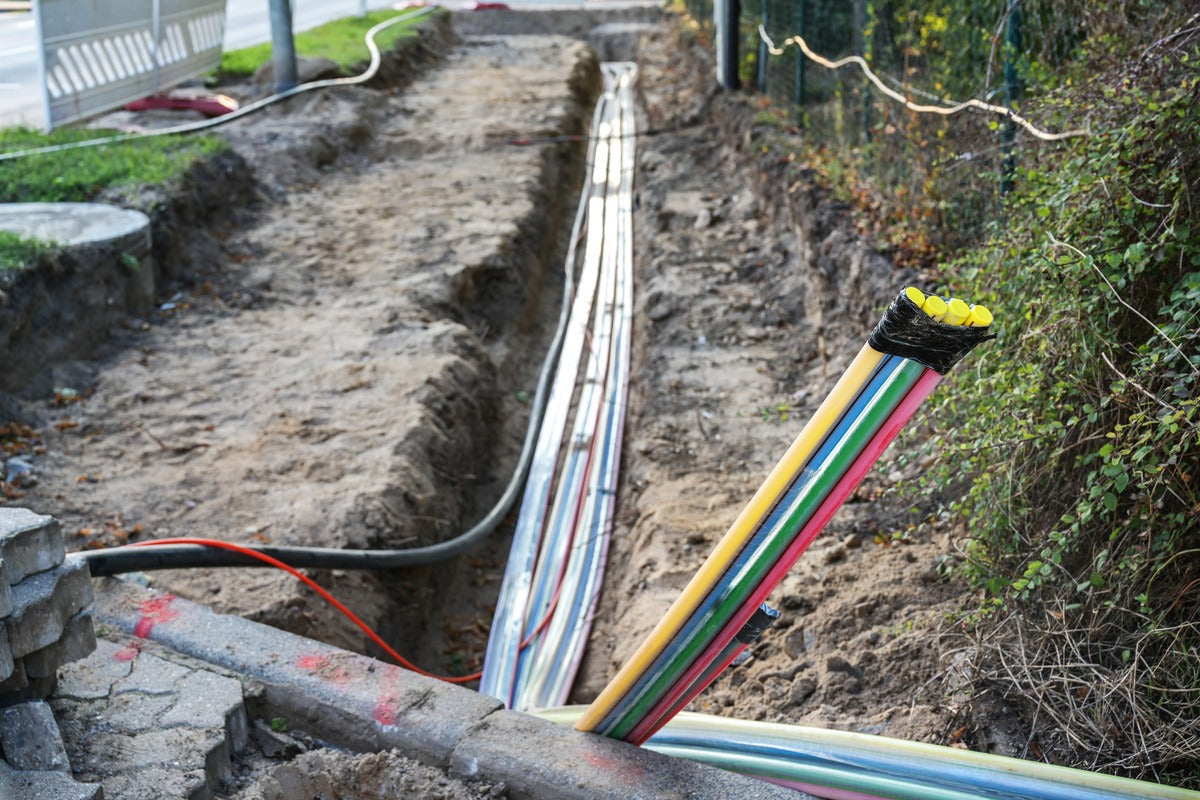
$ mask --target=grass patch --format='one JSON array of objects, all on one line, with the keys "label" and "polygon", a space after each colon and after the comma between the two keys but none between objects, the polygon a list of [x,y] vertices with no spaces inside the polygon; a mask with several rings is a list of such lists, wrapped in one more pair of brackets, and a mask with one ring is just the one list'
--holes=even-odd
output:
[{"label": "grass patch", "polygon": [[[71,202],[88,201],[105,189],[167,182],[179,176],[197,160],[225,149],[226,143],[217,136],[172,136],[140,139],[29,157],[0,163],[0,202]],[[117,132],[74,128],[65,128],[46,134],[27,128],[0,129],[0,153],[44,146],[81,141],[105,136]]]},{"label": "grass patch", "polygon": [[[343,68],[347,69],[367,60],[370,56],[363,37],[371,27],[397,15],[394,10],[369,11],[365,18],[351,17],[335,20],[307,31],[296,34],[294,40],[297,56],[329,58]],[[222,78],[242,78],[250,76],[261,65],[271,59],[271,44],[265,43],[223,53],[219,73]],[[427,20],[428,16],[419,16],[392,26],[377,35],[376,42],[381,51],[386,51],[400,39],[414,36],[416,27]]]},{"label": "grass patch", "polygon": [[0,230],[0,278],[6,274],[35,266],[44,254],[54,249],[54,244],[24,237],[12,232]]}]

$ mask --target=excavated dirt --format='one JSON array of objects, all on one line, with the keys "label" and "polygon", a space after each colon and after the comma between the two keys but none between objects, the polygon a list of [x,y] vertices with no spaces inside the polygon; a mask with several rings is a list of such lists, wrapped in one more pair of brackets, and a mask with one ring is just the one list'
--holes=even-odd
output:
[{"label": "excavated dirt", "polygon": [[297,800],[301,798],[336,798],[340,800],[376,800],[380,798],[421,798],[425,800],[495,800],[506,796],[503,785],[455,779],[437,769],[421,764],[394,751],[355,756],[328,750],[321,750],[303,754],[289,762],[271,770],[251,787],[233,796],[237,800]]},{"label": "excavated dirt", "polygon": [[[231,135],[235,149],[270,155],[254,161],[265,186],[293,188],[227,236],[219,269],[196,289],[161,306],[168,319],[117,339],[88,376],[86,400],[47,415],[43,438],[48,453],[36,466],[38,481],[19,501],[56,514],[81,546],[112,545],[128,537],[203,536],[284,544],[361,548],[403,547],[440,540],[473,522],[476,495],[507,476],[509,437],[522,433],[524,407],[513,395],[531,387],[538,365],[526,357],[541,336],[542,310],[556,311],[557,277],[546,270],[557,259],[579,162],[578,145],[504,146],[512,135],[553,136],[580,132],[598,85],[598,65],[591,50],[562,36],[460,42],[413,89],[397,96],[363,88],[307,96]],[[177,594],[354,649],[364,649],[366,640],[287,575],[270,571],[223,573],[200,571],[157,573],[156,584]],[[390,576],[362,573],[317,576],[402,647],[442,671],[460,664],[435,661],[416,643],[440,635],[439,608],[487,619],[486,606],[436,600],[458,576],[452,568],[437,567]],[[313,154],[312,141],[336,142],[348,151],[343,164]],[[485,550],[463,563],[472,580],[476,563],[496,556]]]},{"label": "excavated dirt", "polygon": [[[259,204],[224,231],[209,273],[101,351],[98,360],[71,367],[84,401],[51,409],[46,397],[26,398],[22,408],[46,451],[33,457],[37,483],[9,501],[57,515],[83,548],[150,536],[203,535],[238,540],[360,548],[405,546],[437,540],[468,525],[499,491],[523,433],[524,404],[558,300],[557,266],[580,168],[578,145],[507,146],[508,137],[577,133],[596,89],[597,66],[591,51],[570,38],[512,36],[454,41],[444,31],[437,44],[446,53],[404,92],[360,88],[302,98],[233,136],[233,146],[254,156]],[[669,19],[640,39],[640,125],[668,132],[638,140],[636,350],[617,525],[593,638],[572,698],[583,703],[595,695],[673,600],[856,352],[890,296],[913,278],[857,236],[850,210],[830,197],[812,171],[784,156],[774,142],[794,134],[757,123],[753,101],[714,93],[710,57]],[[970,717],[966,645],[945,623],[965,594],[936,571],[955,533],[935,525],[911,531],[915,516],[887,488],[917,468],[896,458],[904,440],[886,456],[770,600],[784,615],[692,708],[733,716],[829,726],[1019,754],[1006,708],[994,706],[990,722]],[[441,670],[477,668],[501,575],[506,544],[501,537],[455,565],[377,575],[336,573],[315,576],[425,666]],[[241,570],[156,574],[156,584],[214,606],[359,650],[365,642],[285,576]],[[276,774],[244,797],[289,796]],[[304,764],[308,789],[329,765]],[[496,787],[467,788],[446,797],[488,796]]]}]

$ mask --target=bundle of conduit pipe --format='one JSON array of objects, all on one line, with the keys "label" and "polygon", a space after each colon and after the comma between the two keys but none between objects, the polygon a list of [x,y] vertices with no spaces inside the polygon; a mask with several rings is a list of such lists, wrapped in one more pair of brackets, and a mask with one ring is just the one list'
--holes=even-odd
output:
[{"label": "bundle of conduit pipe", "polygon": [[[479,690],[517,709],[554,706],[564,703],[584,652],[600,587],[612,522],[627,394],[632,321],[632,207],[635,134],[632,91],[637,66],[623,61],[602,64],[605,88],[595,110],[588,177],[580,204],[586,211],[586,236],[570,319],[534,453],[489,638]],[[575,415],[567,434],[570,412]]]},{"label": "bundle of conduit pipe", "polygon": [[[648,749],[730,770],[830,800],[1200,800],[1200,793],[1146,782],[998,755],[869,734],[725,718],[683,711],[644,744]],[[538,716],[563,724],[576,724],[585,711],[584,707],[568,707],[533,712]]]},{"label": "bundle of conduit pipe", "polygon": [[947,302],[909,287],[895,299],[861,351],[718,545],[654,630],[576,723],[576,727],[641,745],[702,691],[777,614],[762,604],[950,368],[990,335],[991,314],[983,306],[971,307],[959,299]]}]

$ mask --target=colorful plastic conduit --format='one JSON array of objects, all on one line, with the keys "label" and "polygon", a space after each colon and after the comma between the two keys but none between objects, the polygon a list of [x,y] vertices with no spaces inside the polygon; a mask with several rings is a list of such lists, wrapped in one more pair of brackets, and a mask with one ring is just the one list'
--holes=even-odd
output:
[{"label": "colorful plastic conduit", "polygon": [[985,308],[928,296],[912,287],[900,293],[840,380],[663,619],[578,721],[577,728],[641,744],[710,683],[731,658],[730,646],[769,594],[850,494],[945,373],[980,342],[993,337],[983,322],[992,320]]},{"label": "colorful plastic conduit", "polygon": [[[1200,793],[1163,785],[997,755],[868,734],[726,718],[683,711],[644,744],[650,749],[745,774],[832,800],[1056,800],[1200,800]],[[538,716],[563,724],[575,724],[584,712],[583,707],[567,707],[533,712]]]}]

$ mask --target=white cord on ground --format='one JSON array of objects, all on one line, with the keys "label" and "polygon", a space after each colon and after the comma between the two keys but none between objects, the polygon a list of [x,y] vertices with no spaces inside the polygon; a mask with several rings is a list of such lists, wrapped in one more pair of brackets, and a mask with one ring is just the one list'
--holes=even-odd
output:
[{"label": "white cord on ground", "polygon": [[372,58],[368,66],[360,75],[343,78],[320,80],[298,85],[288,90],[262,99],[228,114],[211,119],[148,131],[121,134],[77,142],[53,145],[0,154],[0,162],[35,155],[51,153],[146,138],[196,132],[217,127],[249,115],[280,101],[313,89],[362,84],[370,80],[377,74],[382,62],[381,53],[374,40],[379,33],[395,24],[432,13],[436,8],[431,6],[414,10],[388,19],[374,26],[366,32],[364,39]]},{"label": "white cord on ground", "polygon": [[850,64],[858,65],[869,80],[884,94],[902,104],[910,110],[919,113],[928,113],[950,116],[969,108],[977,109],[1006,117],[1023,128],[1038,139],[1052,141],[1091,135],[1089,131],[1080,129],[1059,133],[1050,133],[1040,129],[1007,107],[990,104],[974,98],[954,105],[946,106],[925,105],[914,103],[903,95],[885,85],[862,57],[855,55],[832,61],[814,53],[800,35],[794,35],[785,40],[780,46],[776,46],[767,33],[764,26],[759,25],[760,37],[772,55],[781,55],[787,45],[795,45],[812,61],[829,69],[837,69]]}]

